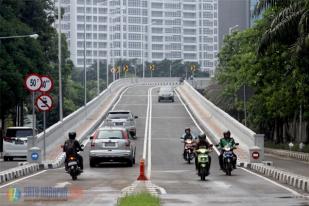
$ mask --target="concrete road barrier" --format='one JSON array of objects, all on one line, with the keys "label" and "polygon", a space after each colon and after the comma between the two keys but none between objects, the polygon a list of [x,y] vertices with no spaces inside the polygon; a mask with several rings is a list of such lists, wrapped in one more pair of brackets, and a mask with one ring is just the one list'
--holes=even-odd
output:
[{"label": "concrete road barrier", "polygon": [[26,165],[15,167],[8,170],[7,170],[0,172],[0,184],[5,183],[3,182],[11,181],[11,180],[25,176],[38,171],[40,170],[39,164],[26,164]]},{"label": "concrete road barrier", "polygon": [[237,166],[243,167],[255,172],[279,182],[279,183],[286,184],[293,187],[303,191],[305,192],[309,192],[309,178],[307,177],[298,175],[281,169],[270,166],[260,163],[239,163],[239,165]]}]

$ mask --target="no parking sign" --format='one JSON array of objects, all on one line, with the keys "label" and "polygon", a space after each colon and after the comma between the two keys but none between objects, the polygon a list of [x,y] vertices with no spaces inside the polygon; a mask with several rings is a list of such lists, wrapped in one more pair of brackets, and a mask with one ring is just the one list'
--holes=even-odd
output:
[{"label": "no parking sign", "polygon": [[41,111],[50,111],[52,108],[53,104],[51,96],[47,95],[48,94],[45,94],[41,95],[37,98],[36,103],[37,108]]}]

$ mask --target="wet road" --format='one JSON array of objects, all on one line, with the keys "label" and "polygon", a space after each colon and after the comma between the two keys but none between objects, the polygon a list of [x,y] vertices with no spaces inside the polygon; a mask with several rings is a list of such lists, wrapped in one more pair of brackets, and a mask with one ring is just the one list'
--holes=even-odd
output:
[{"label": "wet road", "polygon": [[[238,169],[234,171],[231,177],[226,176],[219,170],[217,156],[215,152],[212,153],[212,166],[210,175],[205,182],[201,182],[195,172],[194,165],[187,165],[181,157],[183,146],[179,138],[185,127],[191,127],[194,132],[200,132],[179,99],[175,98],[175,103],[164,102],[160,103],[157,102],[157,88],[152,91],[151,137],[151,160],[152,164],[151,179],[153,183],[165,189],[168,194],[161,195],[163,205],[171,206],[176,205],[190,206],[205,205],[241,205],[245,206],[250,205],[297,205],[302,206],[309,205],[309,200],[298,196],[294,193],[268,180],[255,175],[242,169]],[[142,155],[143,147],[143,140],[147,107],[147,94],[149,87],[143,86],[139,86],[128,89],[117,105],[115,109],[128,109],[138,116],[137,123],[137,163],[133,168],[117,165],[106,165],[96,168],[89,168],[88,154],[89,144],[86,146],[86,150],[83,154],[85,167],[84,173],[80,176],[78,180],[73,182],[68,174],[64,173],[63,168],[45,171],[21,180],[9,185],[4,185],[0,186],[0,195],[1,205],[12,205],[12,200],[8,199],[7,194],[12,187],[23,192],[26,187],[49,187],[68,188],[69,192],[67,201],[28,201],[22,196],[16,199],[16,205],[115,205],[116,200],[123,188],[128,186],[135,181],[139,171],[138,161]]]}]

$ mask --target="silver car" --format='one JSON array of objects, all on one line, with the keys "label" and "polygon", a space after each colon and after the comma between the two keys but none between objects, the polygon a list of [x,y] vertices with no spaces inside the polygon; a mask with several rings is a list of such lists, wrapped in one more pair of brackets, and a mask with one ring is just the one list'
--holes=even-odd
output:
[{"label": "silver car", "polygon": [[168,100],[172,102],[174,102],[174,92],[173,87],[169,86],[163,86],[165,87],[160,87],[158,98],[158,102],[161,102],[163,100]]},{"label": "silver car", "polygon": [[10,127],[6,129],[6,134],[3,139],[3,151],[4,161],[13,160],[13,158],[26,158],[27,154],[27,147],[28,137],[34,136],[33,135],[33,129],[29,127]]},{"label": "silver car", "polygon": [[127,128],[132,136],[135,137],[136,135],[136,126],[135,119],[139,118],[137,117],[139,116],[134,116],[130,111],[126,110],[115,110],[109,112],[106,119],[104,123],[104,126],[112,126],[123,127]]},{"label": "silver car", "polygon": [[90,137],[91,141],[91,146],[89,156],[90,167],[94,167],[98,164],[102,162],[125,162],[129,166],[133,166],[135,163],[136,146],[134,142],[132,137],[127,129],[122,127],[102,127],[96,131],[94,135]]}]

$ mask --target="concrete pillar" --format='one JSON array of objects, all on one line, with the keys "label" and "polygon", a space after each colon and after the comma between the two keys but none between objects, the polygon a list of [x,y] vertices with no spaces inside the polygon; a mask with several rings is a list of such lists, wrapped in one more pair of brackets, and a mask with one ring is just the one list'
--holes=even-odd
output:
[{"label": "concrete pillar", "polygon": [[264,134],[255,134],[254,137],[254,142],[255,146],[259,147],[260,149],[260,158],[262,162],[264,159]]}]

